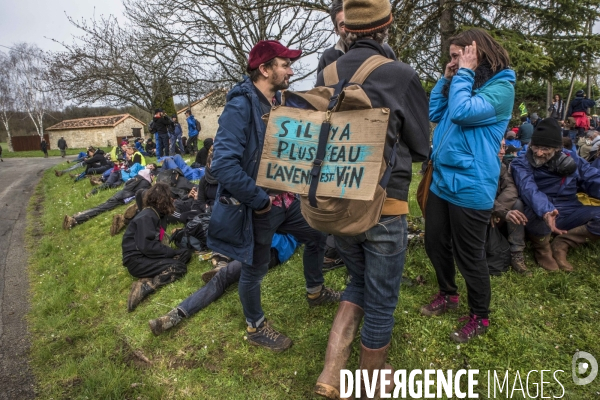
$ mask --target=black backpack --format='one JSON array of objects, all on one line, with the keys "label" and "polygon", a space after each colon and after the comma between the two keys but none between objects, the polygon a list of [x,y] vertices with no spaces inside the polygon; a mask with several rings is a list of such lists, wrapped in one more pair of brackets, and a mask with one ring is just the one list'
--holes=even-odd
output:
[{"label": "black backpack", "polygon": [[199,132],[201,131],[201,125],[200,123],[196,118],[195,121],[196,130]]},{"label": "black backpack", "polygon": [[199,251],[203,251],[207,250],[206,238],[206,234],[210,220],[210,213],[204,213],[195,216],[192,220],[189,220],[184,228],[176,230],[176,232],[171,236],[170,243],[175,243],[178,248],[189,249]]}]

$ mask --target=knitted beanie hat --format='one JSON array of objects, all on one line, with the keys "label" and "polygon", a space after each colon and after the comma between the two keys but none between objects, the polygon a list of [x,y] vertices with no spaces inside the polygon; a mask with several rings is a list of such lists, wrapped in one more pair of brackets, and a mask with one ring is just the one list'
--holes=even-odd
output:
[{"label": "knitted beanie hat", "polygon": [[345,31],[353,33],[375,33],[382,30],[391,24],[393,20],[391,12],[391,5],[389,0],[344,0],[343,4],[344,12]]},{"label": "knitted beanie hat", "polygon": [[547,118],[540,121],[537,125],[531,138],[531,145],[548,147],[553,148],[563,148],[561,129],[557,121],[553,118]]}]

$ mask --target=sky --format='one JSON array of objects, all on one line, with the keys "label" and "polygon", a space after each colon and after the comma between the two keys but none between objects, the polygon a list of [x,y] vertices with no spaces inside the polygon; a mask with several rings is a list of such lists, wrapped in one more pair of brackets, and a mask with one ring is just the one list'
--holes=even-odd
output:
[{"label": "sky", "polygon": [[[123,15],[124,9],[121,0],[6,0],[0,0],[3,17],[0,26],[0,51],[7,52],[13,44],[21,42],[34,43],[43,50],[50,51],[60,51],[64,49],[60,44],[53,41],[72,43],[73,35],[82,35],[80,31],[69,22],[67,15],[75,20],[88,19],[102,15],[115,15],[120,22],[126,21]],[[291,89],[298,90],[306,90],[313,87],[316,77],[312,77],[301,82],[296,82]],[[317,57],[315,56],[304,61],[316,67]]]}]

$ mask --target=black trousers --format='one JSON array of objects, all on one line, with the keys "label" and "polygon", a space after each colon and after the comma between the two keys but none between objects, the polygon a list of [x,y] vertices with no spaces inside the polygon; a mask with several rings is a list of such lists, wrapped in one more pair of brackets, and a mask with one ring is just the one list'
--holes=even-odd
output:
[{"label": "black trousers", "polygon": [[141,256],[124,261],[125,266],[131,275],[137,278],[154,278],[160,276],[159,281],[164,284],[169,283],[183,276],[187,271],[187,264],[190,260],[193,252],[188,251],[180,254],[178,259],[170,258],[150,258]]},{"label": "black trousers", "polygon": [[136,196],[134,192],[127,191],[125,190],[121,190],[114,195],[105,202],[95,207],[76,214],[73,217],[77,222],[79,224],[88,220],[100,214],[113,209],[123,204],[125,199],[131,197]]},{"label": "black trousers", "polygon": [[430,191],[426,207],[425,234],[425,248],[435,270],[440,292],[453,295],[457,293],[455,262],[467,285],[470,313],[482,318],[488,318],[491,295],[490,277],[486,259],[485,246],[487,227],[490,221],[491,210],[483,211],[460,207],[442,199]]},{"label": "black trousers", "polygon": [[195,135],[197,136],[191,137],[189,138],[187,142],[187,146],[191,154],[193,154],[197,153],[198,149],[198,145],[197,144],[199,135]]}]

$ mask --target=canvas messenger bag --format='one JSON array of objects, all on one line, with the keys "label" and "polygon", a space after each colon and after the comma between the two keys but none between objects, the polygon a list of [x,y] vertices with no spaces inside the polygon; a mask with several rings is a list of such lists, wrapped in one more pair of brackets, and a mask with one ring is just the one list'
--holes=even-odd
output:
[{"label": "canvas messenger bag", "polygon": [[389,108],[373,108],[369,99],[361,86],[373,70],[393,60],[377,55],[366,60],[349,81],[338,79],[335,62],[323,69],[325,85],[305,92],[284,91],[282,95],[282,105],[273,108],[268,118],[264,144],[256,183],[263,187],[300,194],[302,213],[310,226],[320,231],[336,235],[356,235],[366,231],[378,223],[386,197],[386,189],[396,157],[397,139],[388,161],[384,160],[384,154],[389,116]]}]

